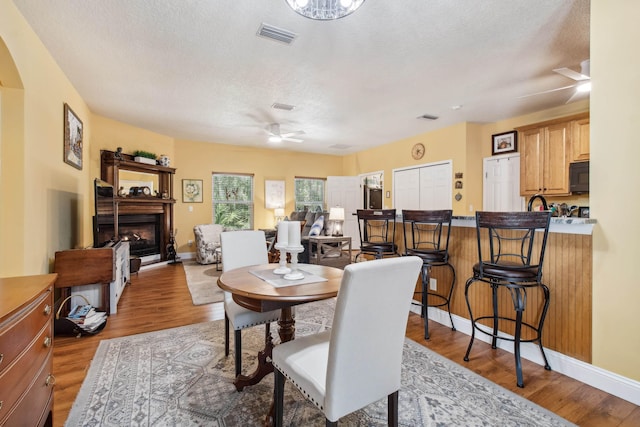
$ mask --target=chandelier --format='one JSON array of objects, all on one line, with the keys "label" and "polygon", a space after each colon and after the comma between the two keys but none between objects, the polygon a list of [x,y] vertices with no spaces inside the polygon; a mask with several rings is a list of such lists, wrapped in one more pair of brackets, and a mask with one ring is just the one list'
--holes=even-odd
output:
[{"label": "chandelier", "polygon": [[359,8],[365,0],[286,0],[289,6],[297,13],[305,17],[316,20],[332,20],[341,18],[350,14]]}]

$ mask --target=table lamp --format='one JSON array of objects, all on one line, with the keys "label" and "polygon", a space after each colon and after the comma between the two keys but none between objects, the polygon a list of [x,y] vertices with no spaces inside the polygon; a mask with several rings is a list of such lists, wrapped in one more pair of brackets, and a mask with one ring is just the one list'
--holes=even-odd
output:
[{"label": "table lamp", "polygon": [[330,207],[329,218],[334,223],[333,231],[332,235],[337,236],[342,236],[342,227],[345,217],[344,208],[340,207]]}]

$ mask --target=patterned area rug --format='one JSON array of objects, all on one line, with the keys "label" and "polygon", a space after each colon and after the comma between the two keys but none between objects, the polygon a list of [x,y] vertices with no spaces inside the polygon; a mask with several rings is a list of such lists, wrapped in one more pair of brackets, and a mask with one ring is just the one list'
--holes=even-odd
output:
[{"label": "patterned area rug", "polygon": [[184,260],[183,265],[189,290],[194,305],[200,305],[224,301],[224,293],[217,285],[217,280],[222,272],[216,270],[216,264],[201,265],[192,260]]},{"label": "patterned area rug", "polygon": [[[161,331],[102,341],[65,425],[75,426],[261,426],[272,399],[273,375],[269,375],[259,384],[237,393],[232,383],[234,369],[233,356],[224,357],[224,321],[215,321]],[[552,413],[491,382],[408,339],[405,342],[399,415],[401,426],[560,426],[573,425]],[[288,381],[285,390],[285,426],[325,426],[323,414],[306,400]],[[296,333],[300,336],[330,328],[334,300],[330,300],[296,307]],[[339,420],[342,426],[386,426],[387,407],[386,398]],[[243,372],[250,372],[256,351],[262,347],[264,332],[261,326],[243,331]]]}]

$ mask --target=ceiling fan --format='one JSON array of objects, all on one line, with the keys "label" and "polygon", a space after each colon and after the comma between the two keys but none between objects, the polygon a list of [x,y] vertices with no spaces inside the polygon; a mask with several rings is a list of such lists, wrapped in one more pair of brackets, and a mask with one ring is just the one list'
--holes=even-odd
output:
[{"label": "ceiling fan", "polygon": [[284,141],[295,142],[300,143],[304,140],[297,138],[292,137],[299,135],[303,135],[305,132],[301,130],[284,133],[281,133],[280,124],[276,123],[271,123],[265,128],[269,136],[269,142],[274,143],[278,143]]},{"label": "ceiling fan", "polygon": [[581,62],[581,71],[579,72],[569,68],[564,67],[551,70],[575,81],[577,83],[570,85],[526,95],[518,97],[523,98],[533,96],[549,93],[567,89],[575,88],[575,90],[571,97],[565,102],[568,103],[585,94],[589,93],[591,89],[590,74],[590,60],[588,59]]}]

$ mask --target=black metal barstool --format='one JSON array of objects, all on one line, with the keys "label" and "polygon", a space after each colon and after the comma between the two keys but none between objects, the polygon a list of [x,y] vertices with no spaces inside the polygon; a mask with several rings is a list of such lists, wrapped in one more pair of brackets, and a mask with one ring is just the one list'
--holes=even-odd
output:
[{"label": "black metal barstool", "polygon": [[[449,254],[448,250],[451,227],[452,210],[402,210],[403,222],[403,231],[405,247],[405,255],[414,255],[420,257],[423,262],[421,278],[422,283],[421,296],[421,312],[424,319],[424,338],[429,340],[428,317],[428,307],[441,307],[446,306],[450,318],[452,330],[456,330],[453,321],[450,305],[456,280],[456,273],[454,267],[449,261]],[[447,266],[451,270],[452,280],[444,293],[438,292],[429,292],[431,267]],[[429,296],[436,300],[436,303],[429,303]]]},{"label": "black metal barstool", "polygon": [[360,250],[353,260],[357,262],[359,256],[363,254],[373,255],[375,259],[380,259],[386,256],[394,256],[398,255],[398,248],[394,241],[395,237],[395,231],[396,209],[372,209],[370,210],[357,210],[357,216],[359,224],[360,244]]},{"label": "black metal barstool", "polygon": [[[470,342],[463,360],[469,361],[469,356],[474,340],[476,330],[492,337],[492,348],[496,349],[497,339],[502,339],[514,342],[514,352],[518,387],[524,387],[520,351],[520,342],[537,342],[543,356],[545,369],[550,369],[542,344],[542,331],[549,304],[550,294],[549,289],[542,281],[542,268],[550,221],[550,212],[476,212],[479,263],[473,266],[473,276],[467,280],[465,288],[465,298],[473,327]],[[490,285],[492,292],[492,304],[493,312],[489,315],[474,317],[469,297],[469,289],[476,283],[484,283]],[[527,303],[527,291],[541,290],[543,294],[542,308],[537,323],[525,321],[523,317]],[[516,318],[499,314],[498,293],[500,288],[506,288],[511,296]],[[511,323],[514,329],[513,338],[498,330],[500,320],[502,326]],[[523,338],[523,328],[528,331],[530,338]],[[489,320],[491,326],[480,324],[482,320]]]}]

